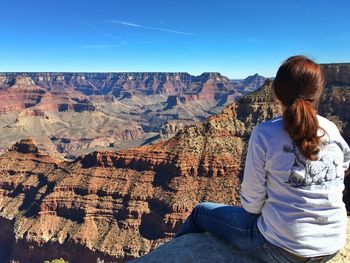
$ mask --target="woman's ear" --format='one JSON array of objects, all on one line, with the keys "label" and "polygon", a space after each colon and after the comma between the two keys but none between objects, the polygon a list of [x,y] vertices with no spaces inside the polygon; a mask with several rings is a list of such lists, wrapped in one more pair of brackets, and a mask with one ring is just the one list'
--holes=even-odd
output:
[{"label": "woman's ear", "polygon": [[273,95],[275,99],[279,104],[281,108],[283,114],[284,112],[286,109],[286,108],[283,104],[278,98],[276,95],[274,88],[273,89],[273,85],[272,83],[271,90]]},{"label": "woman's ear", "polygon": [[281,107],[283,114],[287,109],[288,108],[281,103]]},{"label": "woman's ear", "polygon": [[282,102],[276,98],[280,105],[282,112],[283,114],[287,108],[288,107],[284,106]]}]

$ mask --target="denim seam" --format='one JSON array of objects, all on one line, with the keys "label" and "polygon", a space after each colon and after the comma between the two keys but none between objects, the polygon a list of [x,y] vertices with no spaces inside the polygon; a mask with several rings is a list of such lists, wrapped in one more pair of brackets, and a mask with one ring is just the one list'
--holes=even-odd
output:
[{"label": "denim seam", "polygon": [[257,228],[258,229],[244,229],[232,226],[232,225],[222,221],[215,218],[213,218],[210,216],[209,216],[202,214],[198,214],[195,216],[200,217],[198,216],[209,218],[212,220],[219,222],[225,225],[231,227],[229,228],[235,229],[240,231],[253,232],[259,232],[261,231]]},{"label": "denim seam", "polygon": [[273,254],[277,252],[280,256],[286,260],[291,263],[293,263],[293,262],[288,255],[284,253],[279,249],[282,249],[276,246],[271,243],[269,244],[268,245],[268,250],[269,250],[272,257],[273,257]]},{"label": "denim seam", "polygon": [[255,250],[262,248],[260,247],[265,247],[263,246],[267,244],[265,243],[262,244],[257,246],[257,247],[249,249],[250,250],[245,250],[244,252],[248,254]]}]

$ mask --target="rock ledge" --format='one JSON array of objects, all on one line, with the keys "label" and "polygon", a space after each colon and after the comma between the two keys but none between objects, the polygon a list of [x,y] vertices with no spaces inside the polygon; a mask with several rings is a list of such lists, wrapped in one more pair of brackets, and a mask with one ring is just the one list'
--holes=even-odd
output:
[{"label": "rock ledge", "polygon": [[234,263],[258,263],[259,261],[239,251],[230,245],[208,233],[198,233],[194,234],[188,234],[168,242],[160,246],[145,256],[129,262],[136,263],[181,263],[185,262],[198,263],[208,263],[217,262],[223,263],[227,262]]}]

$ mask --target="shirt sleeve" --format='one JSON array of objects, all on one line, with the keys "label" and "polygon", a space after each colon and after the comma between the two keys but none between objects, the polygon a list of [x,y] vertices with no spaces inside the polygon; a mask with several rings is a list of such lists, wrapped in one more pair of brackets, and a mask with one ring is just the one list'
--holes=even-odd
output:
[{"label": "shirt sleeve", "polygon": [[340,142],[341,148],[344,154],[343,165],[343,169],[345,173],[349,167],[350,163],[350,148],[346,141],[345,140],[340,133],[336,125],[334,123],[334,126],[337,132],[337,136],[338,136]]},{"label": "shirt sleeve", "polygon": [[259,130],[257,125],[253,130],[249,141],[242,184],[241,185],[241,193],[240,197],[242,206],[247,212],[256,214],[260,214],[265,201],[267,199],[266,180],[266,172],[265,168],[266,158],[266,148],[261,137]]},{"label": "shirt sleeve", "polygon": [[345,146],[344,151],[344,158],[343,167],[345,172],[348,168],[350,168],[349,166],[350,164],[350,150],[349,146],[345,141],[344,139]]}]

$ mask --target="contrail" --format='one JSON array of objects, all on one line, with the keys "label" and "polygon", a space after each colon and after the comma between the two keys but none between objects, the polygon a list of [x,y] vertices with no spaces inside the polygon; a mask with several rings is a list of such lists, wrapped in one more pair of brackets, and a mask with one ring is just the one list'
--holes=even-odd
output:
[{"label": "contrail", "polygon": [[108,22],[112,23],[124,25],[126,26],[140,28],[144,29],[161,31],[173,33],[178,34],[194,36],[199,36],[198,34],[187,32],[177,30],[166,28],[156,27],[143,25],[127,22],[125,21],[111,20]]},{"label": "contrail", "polygon": [[119,37],[115,35],[109,33],[105,31],[100,29],[100,28],[95,25],[88,22],[84,20],[79,20],[80,22],[81,23],[87,26],[91,29],[97,32],[106,37],[112,38],[117,40],[120,41],[121,44],[126,44],[126,41],[123,40]]},{"label": "contrail", "polygon": [[120,47],[123,45],[121,44],[109,44],[111,45],[107,44],[94,44],[90,45],[85,45],[79,46],[83,48],[96,49],[100,49],[113,48]]}]

